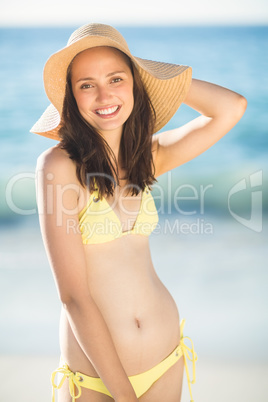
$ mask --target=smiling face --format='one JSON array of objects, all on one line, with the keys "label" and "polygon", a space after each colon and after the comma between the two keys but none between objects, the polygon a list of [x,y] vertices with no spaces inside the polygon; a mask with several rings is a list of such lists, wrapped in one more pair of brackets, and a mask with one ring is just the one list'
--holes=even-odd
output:
[{"label": "smiling face", "polygon": [[133,92],[133,78],[131,70],[124,55],[119,51],[113,48],[107,47],[95,47],[97,48],[87,49],[76,56],[72,63],[71,76],[72,89],[79,111],[83,118],[102,134],[105,137],[111,133],[115,133],[121,136],[124,123],[128,118],[132,111],[134,103]]}]

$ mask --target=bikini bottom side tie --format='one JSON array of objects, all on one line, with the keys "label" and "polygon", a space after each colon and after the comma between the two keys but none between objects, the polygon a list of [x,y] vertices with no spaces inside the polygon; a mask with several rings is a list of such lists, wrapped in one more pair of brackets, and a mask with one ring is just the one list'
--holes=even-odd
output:
[{"label": "bikini bottom side tie", "polygon": [[[183,331],[186,320],[182,320],[181,325],[181,336],[180,343],[171,354],[154,367],[140,374],[129,376],[130,381],[136,394],[137,398],[141,397],[144,393],[148,391],[151,386],[171,367],[183,356],[185,368],[191,401],[194,402],[192,394],[191,385],[195,383],[195,364],[197,360],[197,356],[194,350],[194,346],[192,340],[188,337],[183,337]],[[112,396],[100,378],[91,377],[79,372],[74,373],[70,369],[64,362],[63,366],[54,371],[51,378],[53,390],[52,402],[55,402],[55,390],[61,388],[67,378],[69,381],[69,391],[73,402],[81,396],[82,388],[86,388],[92,390],[105,394],[111,397]],[[192,380],[190,379],[190,375],[187,360],[189,360],[192,364]],[[58,385],[55,382],[55,378],[58,373],[62,376]],[[185,345],[185,340],[190,341],[190,346]]]}]

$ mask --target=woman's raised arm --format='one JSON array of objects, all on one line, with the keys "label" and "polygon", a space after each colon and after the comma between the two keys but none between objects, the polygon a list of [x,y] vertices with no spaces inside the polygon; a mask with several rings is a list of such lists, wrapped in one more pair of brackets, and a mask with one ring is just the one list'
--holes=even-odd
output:
[{"label": "woman's raised arm", "polygon": [[61,301],[64,307],[73,332],[81,348],[92,364],[115,400],[119,402],[134,401],[138,400],[119,359],[109,331],[100,311],[91,296],[88,285],[85,255],[80,232],[72,229],[79,227],[78,216],[78,210],[79,187],[76,176],[74,164],[63,151],[55,147],[43,153],[38,159],[36,172],[37,182],[37,199],[41,230],[46,250],[55,279]]},{"label": "woman's raised arm", "polygon": [[202,115],[179,128],[155,135],[153,139],[154,159],[156,170],[156,177],[176,167],[185,163],[194,158],[209,148],[228,132],[240,119],[246,110],[247,102],[245,98],[237,93],[217,85],[207,82],[193,79],[188,93],[184,103],[194,109]]}]

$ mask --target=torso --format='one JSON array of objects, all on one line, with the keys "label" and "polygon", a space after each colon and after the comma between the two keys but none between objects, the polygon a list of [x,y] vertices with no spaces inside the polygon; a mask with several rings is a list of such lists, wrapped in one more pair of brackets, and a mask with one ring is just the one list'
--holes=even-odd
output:
[{"label": "torso", "polygon": [[[136,234],[130,234],[103,244],[85,244],[84,248],[87,265],[89,289],[108,326],[120,359],[128,375],[133,375],[147,370],[161,361],[178,345],[180,337],[179,316],[176,305],[172,297],[155,272],[151,257],[148,237]],[[79,346],[73,334],[64,311],[62,309],[60,337],[60,342],[62,358],[66,361],[73,371],[79,371],[89,375],[97,377],[98,375]],[[121,221],[123,231],[127,231],[132,228],[136,218],[134,212],[139,210],[141,199],[140,193],[137,197],[133,197],[114,203],[112,199],[107,200]],[[81,187],[81,195],[79,205],[79,212],[84,208],[89,197],[87,190]],[[125,205],[125,211],[120,210],[119,205]],[[133,212],[128,216],[127,211]]]}]

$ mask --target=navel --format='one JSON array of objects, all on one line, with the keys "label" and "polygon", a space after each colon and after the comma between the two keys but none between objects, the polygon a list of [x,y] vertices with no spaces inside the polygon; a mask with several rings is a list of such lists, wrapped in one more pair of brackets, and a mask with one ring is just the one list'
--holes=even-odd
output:
[{"label": "navel", "polygon": [[135,317],[135,321],[137,328],[141,328],[141,324],[139,320],[136,318]]}]

